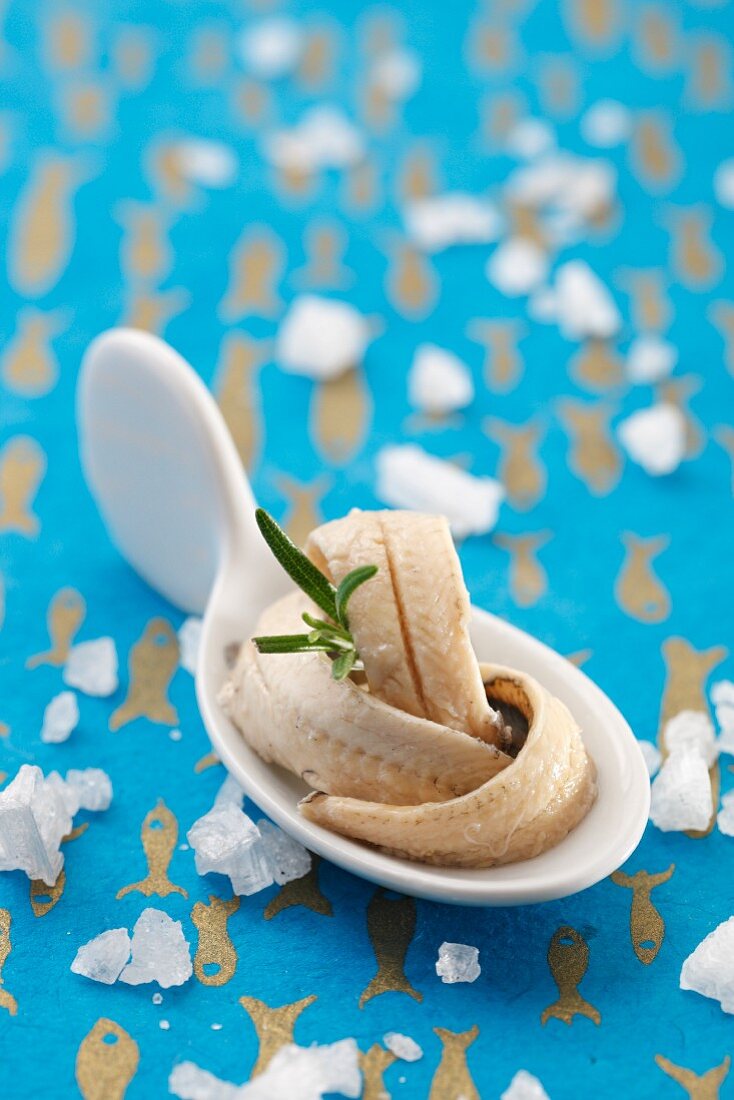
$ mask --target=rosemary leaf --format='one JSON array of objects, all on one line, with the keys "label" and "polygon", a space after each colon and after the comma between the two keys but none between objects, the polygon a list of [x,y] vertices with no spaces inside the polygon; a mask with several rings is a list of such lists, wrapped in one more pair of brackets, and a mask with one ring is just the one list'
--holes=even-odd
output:
[{"label": "rosemary leaf", "polygon": [[374,565],[366,565],[354,569],[343,578],[336,591],[335,599],[337,620],[344,628],[348,630],[348,622],[347,605],[354,591],[377,573],[378,567]]},{"label": "rosemary leaf", "polygon": [[356,652],[354,648],[350,648],[335,658],[332,664],[332,678],[336,681],[342,681],[348,676],[355,664],[357,656]]},{"label": "rosemary leaf", "polygon": [[334,643],[324,640],[311,643],[309,635],[303,634],[289,635],[259,636],[252,639],[259,653],[297,653],[313,651],[333,651]]},{"label": "rosemary leaf", "polygon": [[336,606],[336,589],[291,540],[270,515],[263,508],[257,508],[256,513],[256,522],[267,544],[275,557],[290,577],[322,611],[331,618],[338,622]]}]

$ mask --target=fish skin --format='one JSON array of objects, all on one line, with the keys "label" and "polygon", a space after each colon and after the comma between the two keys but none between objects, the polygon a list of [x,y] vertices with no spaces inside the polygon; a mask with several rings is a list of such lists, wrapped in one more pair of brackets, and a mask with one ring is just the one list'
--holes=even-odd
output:
[{"label": "fish skin", "polygon": [[[243,645],[234,671],[220,694],[220,704],[254,750],[267,761],[274,762],[301,776],[310,786],[333,794],[376,802],[396,802],[411,805],[455,798],[479,785],[512,763],[510,756],[464,733],[400,711],[348,680],[333,681],[329,659],[324,653],[258,654],[252,641]],[[256,628],[256,634],[291,634],[301,629],[301,613],[310,606],[304,595],[297,590],[265,610]]]},{"label": "fish skin", "polygon": [[530,677],[500,666],[480,665],[482,677],[496,697],[523,707],[532,717],[525,745],[511,765],[472,791],[453,800],[416,806],[386,805],[314,792],[298,805],[306,819],[344,835],[373,844],[400,857],[440,866],[488,867],[531,858],[559,843],[584,817],[596,797],[595,769],[581,741],[580,731],[565,706]]}]

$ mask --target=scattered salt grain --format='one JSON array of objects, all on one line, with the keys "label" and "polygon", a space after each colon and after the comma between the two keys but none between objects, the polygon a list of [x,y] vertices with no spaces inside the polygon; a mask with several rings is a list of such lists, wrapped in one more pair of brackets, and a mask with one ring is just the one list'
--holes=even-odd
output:
[{"label": "scattered salt grain", "polygon": [[650,820],[662,831],[704,830],[708,827],[713,811],[713,803],[708,766],[700,753],[689,749],[672,752],[664,761],[651,787],[651,799]]},{"label": "scattered salt grain", "polygon": [[705,996],[719,1001],[724,1012],[734,1014],[734,917],[730,917],[707,936],[684,961],[680,977],[680,989],[691,990]]},{"label": "scattered salt grain", "polygon": [[74,800],[69,798],[70,791],[56,773],[46,779],[38,766],[25,764],[21,766],[16,776],[0,793],[0,871],[23,870],[30,879],[41,879],[48,886],[54,885],[63,866],[64,858],[60,850],[61,840],[71,831],[73,814],[75,810]]},{"label": "scattered salt grain", "polygon": [[152,1004],[159,1005],[163,1003],[163,998],[162,994],[157,992],[152,995]]},{"label": "scattered salt grain", "polygon": [[580,228],[601,211],[608,209],[614,200],[617,178],[615,167],[606,160],[584,158],[560,151],[554,151],[517,169],[509,176],[505,186],[506,195],[512,203],[533,208],[552,216],[565,215],[569,222]]},{"label": "scattered salt grain", "polygon": [[634,384],[653,384],[668,377],[676,365],[678,354],[676,347],[668,341],[654,334],[644,334],[635,338],[630,345],[627,353],[626,366],[627,377]]},{"label": "scattered salt grain", "polygon": [[507,1089],[500,1095],[500,1100],[550,1100],[547,1093],[539,1079],[525,1070],[521,1069],[515,1074]]},{"label": "scattered salt grain", "polygon": [[45,708],[41,732],[41,740],[46,743],[60,743],[66,741],[79,722],[79,709],[77,699],[74,693],[70,691],[63,691],[52,699]]},{"label": "scattered salt grain", "polygon": [[496,207],[485,199],[461,192],[450,192],[411,201],[404,209],[404,221],[407,234],[418,247],[429,252],[438,252],[456,245],[470,245],[490,243],[498,239],[503,227],[503,220]]},{"label": "scattered salt grain", "polygon": [[716,681],[712,686],[710,694],[712,701],[715,706],[724,705],[734,706],[734,682],[727,680]]},{"label": "scattered salt grain", "polygon": [[555,288],[557,319],[563,336],[570,340],[583,340],[589,338],[607,339],[615,335],[621,326],[621,315],[608,289],[584,260],[572,260],[560,265],[555,274]]},{"label": "scattered salt grain", "polygon": [[217,1031],[222,1030],[223,1026],[221,1023],[212,1023],[210,1026],[211,1030]]},{"label": "scattered salt grain", "polygon": [[307,110],[297,125],[291,128],[272,131],[264,137],[262,144],[263,155],[267,161],[283,170],[310,173],[322,170],[351,168],[364,158],[366,151],[364,136],[339,109],[325,105],[317,105]]},{"label": "scattered salt grain", "polygon": [[240,59],[254,76],[267,80],[275,80],[286,76],[293,72],[301,57],[304,41],[303,31],[295,20],[282,16],[274,16],[247,27],[238,37],[237,48]]},{"label": "scattered salt grain", "polygon": [[161,1019],[159,1022],[159,1028],[163,1030],[170,1030],[170,1022],[166,1019]]},{"label": "scattered salt grain", "polygon": [[127,984],[136,985],[154,981],[163,988],[183,985],[193,974],[189,944],[185,939],[181,922],[173,920],[166,912],[153,908],[145,908],[133,927],[131,947],[132,959],[120,974],[120,981]]},{"label": "scattered salt grain", "polygon": [[182,1062],[174,1067],[169,1077],[168,1084],[169,1092],[182,1100],[240,1100],[242,1094],[240,1087],[222,1080],[191,1062]]},{"label": "scattered salt grain", "polygon": [[198,657],[202,625],[202,619],[193,616],[187,618],[180,627],[177,633],[179,645],[179,658],[181,667],[195,676]]},{"label": "scattered salt grain", "polygon": [[491,477],[476,477],[452,464],[429,454],[416,444],[385,446],[376,456],[376,495],[383,501],[393,507],[446,515],[456,539],[492,531],[497,521],[499,509],[505,495],[501,484]]},{"label": "scattered salt grain", "polygon": [[98,639],[77,644],[71,648],[62,677],[65,684],[90,696],[105,697],[114,693],[118,686],[118,660],[114,640],[109,637],[103,637]]},{"label": "scattered salt grain", "polygon": [[527,312],[530,319],[539,323],[547,324],[557,321],[557,297],[554,289],[549,286],[542,286],[533,293],[528,300],[527,307]]},{"label": "scattered salt grain", "polygon": [[427,343],[416,349],[408,376],[408,392],[411,405],[429,414],[439,415],[465,408],[474,398],[474,388],[471,374],[465,363],[449,350]]},{"label": "scattered salt grain", "polygon": [[385,1046],[389,1050],[398,1058],[407,1062],[413,1062],[419,1060],[423,1055],[423,1051],[419,1044],[409,1036],[396,1032],[389,1032],[384,1035],[383,1040]]},{"label": "scattered salt grain", "polygon": [[308,873],[311,867],[312,859],[310,852],[276,825],[263,818],[257,822],[269,867],[276,884],[283,885],[291,881],[301,878]]},{"label": "scattered salt grain", "polygon": [[659,749],[652,742],[645,740],[639,740],[638,744],[641,751],[650,776],[654,776],[660,767],[661,759],[661,754]]},{"label": "scattered salt grain", "polygon": [[248,816],[235,803],[224,801],[218,803],[205,815],[197,820],[187,834],[187,838],[195,852],[195,861],[198,874],[202,875],[213,872],[226,875],[230,880],[234,893],[238,895],[249,895],[257,892],[272,884],[273,878],[260,832]]},{"label": "scattered salt grain", "polygon": [[332,379],[361,363],[371,337],[368,320],[348,303],[312,295],[304,295],[295,299],[280,326],[275,340],[275,358],[280,367],[289,373],[302,374],[320,380]]},{"label": "scattered salt grain", "polygon": [[506,296],[513,297],[527,295],[542,285],[548,275],[549,265],[548,258],[544,250],[532,240],[522,237],[507,239],[499,244],[487,262],[485,272],[490,283]]},{"label": "scattered salt grain", "polygon": [[227,774],[215,797],[215,805],[230,803],[241,809],[243,805],[244,795],[243,789],[231,774]]},{"label": "scattered salt grain", "polygon": [[239,168],[239,162],[235,152],[228,144],[218,141],[200,138],[190,138],[177,143],[177,155],[178,165],[183,176],[193,183],[206,188],[221,189],[229,187],[235,182]]},{"label": "scattered salt grain", "polygon": [[722,797],[721,809],[717,816],[717,825],[721,833],[727,836],[734,836],[734,791],[730,791]]},{"label": "scattered salt grain", "polygon": [[581,118],[580,131],[583,138],[587,143],[598,148],[610,148],[620,145],[630,137],[632,130],[632,115],[628,107],[617,101],[609,99],[603,99],[590,106]]},{"label": "scattered salt grain", "polygon": [[117,980],[129,960],[131,951],[131,941],[126,928],[115,928],[102,933],[80,947],[71,965],[72,972],[101,983],[111,985]]},{"label": "scattered salt grain", "polygon": [[734,158],[727,158],[716,168],[713,179],[713,188],[716,199],[721,206],[730,210],[734,210]]},{"label": "scattered salt grain", "polygon": [[439,949],[436,965],[436,973],[441,977],[443,984],[451,984],[461,982],[473,982],[481,975],[481,968],[479,964],[479,953],[477,948],[472,946],[458,943],[444,942]]},{"label": "scattered salt grain", "polygon": [[422,76],[422,64],[419,55],[412,50],[395,47],[378,55],[371,69],[368,83],[380,89],[388,99],[400,102],[405,101],[415,94],[420,84]]},{"label": "scattered salt grain", "polygon": [[634,413],[618,425],[617,434],[620,442],[630,458],[652,476],[663,476],[675,471],[684,457],[686,448],[686,423],[682,412],[673,404],[659,403]]},{"label": "scattered salt grain", "polygon": [[75,793],[79,808],[95,812],[107,810],[111,804],[113,793],[110,777],[102,770],[95,767],[85,769],[72,769],[66,772],[65,782]]},{"label": "scattered salt grain", "polygon": [[664,725],[663,740],[668,753],[681,752],[694,752],[701,756],[709,769],[718,757],[718,748],[716,744],[714,727],[707,713],[702,711],[684,710],[677,714]]},{"label": "scattered salt grain", "polygon": [[171,741],[178,742],[182,740],[182,734],[181,730],[177,729],[173,729],[169,731],[169,737]]},{"label": "scattered salt grain", "polygon": [[529,117],[520,120],[513,126],[508,135],[506,143],[507,150],[511,155],[526,160],[530,160],[548,152],[555,146],[555,135],[548,123],[540,119]]},{"label": "scattered salt grain", "polygon": [[734,755],[734,684],[730,681],[719,681],[712,686],[711,696],[714,707],[716,720],[719,731],[719,751]]}]

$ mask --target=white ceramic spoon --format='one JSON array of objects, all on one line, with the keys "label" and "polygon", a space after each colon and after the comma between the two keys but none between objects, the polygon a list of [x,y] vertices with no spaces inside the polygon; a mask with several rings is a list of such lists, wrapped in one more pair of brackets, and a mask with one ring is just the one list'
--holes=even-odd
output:
[{"label": "white ceramic spoon", "polygon": [[526,671],[567,704],[583,731],[584,741],[598,769],[599,797],[585,820],[557,847],[529,861],[487,870],[444,869],[400,860],[311,824],[298,813],[297,803],[309,790],[298,778],[260,760],[221,711],[216,697],[226,675],[225,648],[250,636],[261,610],[291,586],[263,542],[254,522],[254,500],[230,435],[212,396],[190,366],[163,341],[134,330],[116,329],[97,337],[85,355],[79,383],[78,418],[82,466],[114,543],[148,583],[182,610],[204,615],[196,683],[198,703],[215,751],[252,800],[286,831],[313,851],[356,874],[396,891],[446,902],[482,905],[515,905],[563,897],[592,885],[620,866],[637,846],[648,820],[649,776],[637,742],[619,711],[584,673],[536,639],[487,612],[474,608],[472,634],[478,656]]}]

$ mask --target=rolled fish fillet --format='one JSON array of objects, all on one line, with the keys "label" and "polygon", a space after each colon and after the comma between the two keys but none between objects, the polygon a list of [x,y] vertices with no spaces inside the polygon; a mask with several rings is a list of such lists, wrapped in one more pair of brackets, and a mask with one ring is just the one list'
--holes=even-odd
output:
[{"label": "rolled fish fillet", "polygon": [[313,561],[336,585],[355,567],[371,564],[379,566],[376,576],[354,592],[349,605],[349,626],[364,667],[371,694],[410,715],[423,717],[503,748],[506,729],[500,715],[489,706],[469,634],[470,602],[446,517],[399,511],[353,511],[347,517],[321,525],[311,533],[304,548]]},{"label": "rolled fish fillet", "polygon": [[481,665],[481,674],[491,697],[519,710],[528,724],[527,737],[514,762],[470,792],[447,801],[416,806],[392,805],[314,792],[299,805],[303,814],[310,820],[333,831],[372,844],[400,857],[435,865],[484,868],[531,858],[558,844],[586,815],[596,796],[595,770],[582,742],[579,730],[566,707],[528,676],[500,666]]},{"label": "rolled fish fillet", "polygon": [[[414,805],[450,799],[473,789],[512,764],[511,758],[493,746],[456,729],[398,710],[350,680],[333,681],[330,660],[324,653],[259,654],[251,640],[242,646],[236,667],[219,695],[222,707],[259,755],[301,776],[310,786],[331,794],[378,802]],[[301,612],[309,609],[309,601],[297,590],[264,611],[255,634],[292,634],[302,630]]]}]

